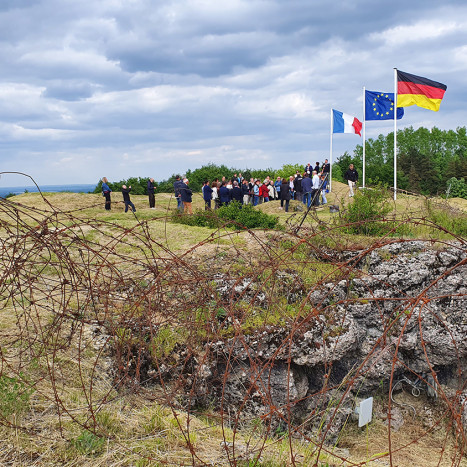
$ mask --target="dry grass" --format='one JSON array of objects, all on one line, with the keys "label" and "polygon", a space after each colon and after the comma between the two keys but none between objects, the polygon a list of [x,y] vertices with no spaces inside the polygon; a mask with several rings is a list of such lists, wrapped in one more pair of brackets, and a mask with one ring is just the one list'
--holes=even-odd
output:
[{"label": "dry grass", "polygon": [[[17,301],[0,297],[0,346],[2,354],[2,375],[23,379],[24,384],[34,390],[24,408],[5,418],[0,429],[0,462],[4,465],[82,465],[86,466],[149,465],[229,465],[229,458],[221,443],[235,443],[240,453],[249,451],[251,458],[261,451],[263,465],[276,466],[292,465],[291,454],[295,456],[295,465],[314,465],[315,445],[303,441],[263,437],[245,425],[244,430],[234,432],[213,412],[189,414],[171,400],[171,388],[131,386],[120,387],[115,378],[110,341],[94,332],[92,324],[83,322],[71,333],[70,322],[65,320],[54,327],[58,315],[45,304],[47,296],[26,289],[17,292]],[[172,257],[198,264],[214,256],[219,269],[228,269],[238,256],[237,250],[254,259],[250,267],[261,260],[261,244],[267,244],[278,257],[283,253],[281,245],[288,235],[259,232],[253,237],[247,233],[215,232],[217,240],[202,244],[192,251],[191,247],[211,237],[212,231],[206,228],[185,226],[166,222],[175,203],[169,194],[156,195],[156,209],[150,210],[145,196],[131,196],[137,207],[136,219],[131,213],[123,213],[123,203],[114,202],[110,213],[103,210],[103,198],[99,195],[65,193],[45,195],[50,205],[37,194],[23,194],[9,200],[35,210],[33,215],[23,220],[38,230],[45,215],[58,208],[57,227],[70,229],[96,245],[111,244],[116,256],[108,261],[119,267],[118,256],[140,259],[142,255],[154,254],[159,262]],[[465,458],[453,463],[458,450],[446,424],[427,433],[421,419],[413,421],[406,417],[406,422],[398,432],[390,433],[394,465],[430,466],[435,465],[467,465]],[[381,421],[375,421],[366,431],[350,430],[341,441],[340,447],[350,451],[335,449],[335,455],[349,459],[346,463],[323,451],[320,461],[322,465],[352,465],[351,461],[368,465],[389,465],[387,455],[376,461],[377,455],[388,451],[388,431]],[[47,268],[37,272],[38,281],[48,290],[62,277],[60,262],[51,251]],[[311,262],[301,272],[307,282],[316,282],[333,273],[335,267]],[[402,194],[395,206],[398,212],[423,213],[423,200]],[[334,192],[329,197],[329,203],[349,202],[345,185],[334,182]],[[264,204],[258,209],[278,215],[283,223],[291,215],[279,210],[277,201]],[[367,237],[340,238],[341,247],[372,242]],[[80,311],[81,297],[73,296],[67,300],[67,310]],[[146,228],[154,242],[148,246],[137,233]],[[137,269],[128,261],[122,264],[129,277]],[[326,209],[318,211],[318,219],[328,220],[332,217]],[[38,337],[28,340],[17,338],[18,325],[26,335]],[[203,209],[202,197],[194,196],[194,209]],[[111,309],[116,316],[125,314],[124,305]],[[67,295],[67,289],[63,286],[57,293]],[[11,221],[4,213],[0,216],[2,221]],[[131,232],[131,242],[126,240],[125,232]],[[73,260],[78,260],[77,250],[71,253]],[[113,194],[114,201],[120,198],[119,194]],[[466,203],[455,203],[465,209]],[[73,224],[81,218],[84,224]],[[7,291],[10,284],[2,284]],[[291,264],[297,259],[291,255]]]}]

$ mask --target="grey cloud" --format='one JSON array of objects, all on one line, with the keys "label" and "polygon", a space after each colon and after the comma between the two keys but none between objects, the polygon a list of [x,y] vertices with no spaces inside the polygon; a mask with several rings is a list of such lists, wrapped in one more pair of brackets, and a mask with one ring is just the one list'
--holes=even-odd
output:
[{"label": "grey cloud", "polygon": [[[63,180],[65,166],[69,180],[85,182],[99,178],[108,161],[114,160],[112,178],[144,174],[157,159],[158,178],[208,162],[278,167],[286,162],[300,162],[326,155],[329,149],[329,113],[331,107],[360,116],[362,87],[390,91],[393,86],[393,66],[447,83],[448,91],[438,114],[411,107],[401,125],[416,125],[427,121],[443,128],[456,128],[467,120],[463,106],[466,98],[467,28],[431,31],[433,19],[443,26],[467,19],[467,8],[462,0],[441,3],[430,0],[379,2],[367,0],[329,4],[326,0],[229,0],[218,2],[189,0],[165,1],[135,0],[128,2],[110,0],[71,2],[48,0],[33,2],[7,0],[0,5],[0,59],[3,65],[0,86],[0,164],[11,168],[20,157],[48,183]],[[347,135],[334,138],[335,156],[362,142],[359,138]],[[389,129],[374,126],[369,131],[371,137]],[[135,173],[128,174],[128,160],[134,160],[130,168]],[[79,164],[85,153],[87,164]]]}]

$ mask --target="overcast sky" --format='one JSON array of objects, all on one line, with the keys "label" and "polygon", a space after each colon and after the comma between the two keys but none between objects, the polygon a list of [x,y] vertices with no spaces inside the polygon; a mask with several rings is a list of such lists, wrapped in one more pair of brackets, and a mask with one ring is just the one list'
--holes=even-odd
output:
[{"label": "overcast sky", "polygon": [[[408,126],[449,129],[467,125],[467,1],[397,0],[390,1],[360,0],[330,2],[316,0],[0,0],[0,171],[20,171],[28,173],[40,184],[95,183],[103,176],[115,181],[132,176],[151,176],[158,180],[211,162],[241,168],[281,167],[285,163],[313,163],[329,156],[331,107],[362,119],[362,89],[390,92],[394,89],[394,68],[445,83],[448,88],[438,113],[410,106],[397,128]],[[336,134],[333,138],[334,159],[362,142],[358,135]],[[393,122],[367,122],[367,138],[392,131]],[[1,175],[0,186],[31,184],[15,176]]]}]

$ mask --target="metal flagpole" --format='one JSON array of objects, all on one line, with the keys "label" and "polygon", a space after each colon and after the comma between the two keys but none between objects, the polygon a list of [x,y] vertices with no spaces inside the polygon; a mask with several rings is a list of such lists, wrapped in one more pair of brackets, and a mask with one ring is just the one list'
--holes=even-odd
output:
[{"label": "metal flagpole", "polygon": [[365,159],[366,153],[366,144],[365,146],[366,140],[365,134],[366,126],[366,119],[365,121],[366,113],[366,104],[365,87],[363,87],[363,135],[362,133],[363,139],[363,174],[362,179],[363,177],[363,188],[365,188],[365,173],[366,163]]},{"label": "metal flagpole", "polygon": [[394,117],[394,200],[398,199],[397,198],[397,90],[398,92],[397,85],[397,68],[394,68],[394,114],[393,119]]},{"label": "metal flagpole", "polygon": [[331,119],[330,126],[330,166],[329,185],[329,192],[332,192],[332,167],[333,163],[332,156],[332,152],[333,132],[333,111],[331,107],[331,111],[330,115]]}]

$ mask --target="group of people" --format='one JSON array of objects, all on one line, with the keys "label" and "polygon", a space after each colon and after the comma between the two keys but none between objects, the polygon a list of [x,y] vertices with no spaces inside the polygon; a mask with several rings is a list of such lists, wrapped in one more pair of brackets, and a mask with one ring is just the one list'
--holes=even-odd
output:
[{"label": "group of people", "polygon": [[[202,189],[202,194],[206,210],[216,209],[235,200],[242,205],[250,204],[254,206],[274,200],[280,200],[280,208],[288,212],[290,200],[294,199],[304,204],[309,208],[327,204],[326,193],[329,193],[328,187],[330,172],[330,165],[327,159],[321,166],[318,161],[314,167],[309,163],[305,166],[303,171],[298,170],[295,174],[287,178],[278,177],[273,181],[268,175],[263,181],[252,178],[248,181],[240,173],[229,179],[224,178],[211,181],[205,180]],[[177,175],[173,184],[177,207],[182,212],[192,214],[192,200],[193,192],[189,186],[189,180]],[[350,198],[355,195],[353,189],[358,179],[358,173],[352,163],[343,177],[348,181]],[[130,207],[135,213],[136,209],[130,198],[131,186],[122,185],[122,191],[126,213]],[[154,178],[149,178],[147,184],[147,188],[150,209],[155,207],[155,187]],[[107,178],[103,177],[102,182],[102,191],[105,198],[105,209],[111,210],[110,190]]]},{"label": "group of people", "polygon": [[[103,176],[101,190],[102,188],[102,193],[105,199],[105,210],[111,210],[111,194],[112,190],[110,189],[108,179]],[[131,208],[133,212],[136,212],[136,208],[130,197],[131,186],[126,187],[125,183],[122,187],[122,191],[123,199],[125,207],[125,212],[128,212],[128,209]],[[149,205],[151,209],[155,209],[155,192],[156,186],[153,178],[149,178],[147,184],[147,189],[149,201]]]},{"label": "group of people", "polygon": [[[223,176],[221,180],[216,179],[212,182],[205,180],[201,189],[206,210],[216,209],[235,200],[242,205],[250,204],[254,206],[274,200],[281,200],[280,208],[288,212],[290,200],[295,199],[304,203],[307,207],[316,206],[327,203],[326,195],[330,169],[330,165],[327,158],[321,167],[318,161],[313,169],[310,163],[305,166],[303,172],[299,170],[288,178],[277,177],[275,181],[268,176],[262,181],[251,177],[249,181],[240,174],[235,174],[230,180]],[[192,191],[189,187],[189,182],[187,178],[183,179],[177,175],[173,186],[179,210],[189,214],[192,214]]]}]

